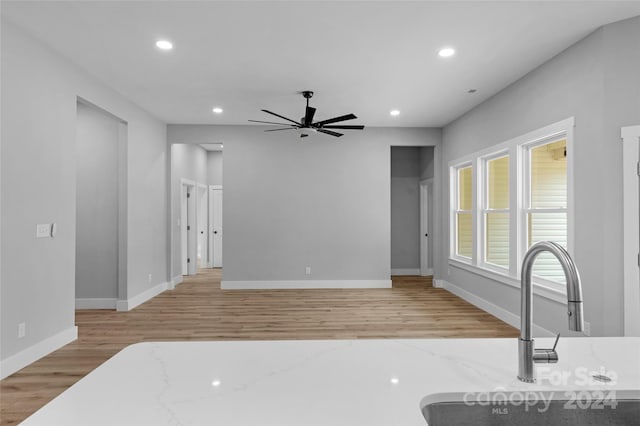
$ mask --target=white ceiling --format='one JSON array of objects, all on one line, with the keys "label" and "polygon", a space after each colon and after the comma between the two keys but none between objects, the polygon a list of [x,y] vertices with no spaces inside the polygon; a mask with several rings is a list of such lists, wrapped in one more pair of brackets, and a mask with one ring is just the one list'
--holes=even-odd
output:
[{"label": "white ceiling", "polygon": [[[265,108],[298,120],[303,114],[304,99],[297,93],[303,89],[317,92],[310,104],[318,108],[316,120],[353,112],[360,118],[349,123],[373,126],[443,126],[600,26],[640,14],[640,1],[461,2],[375,1],[338,2],[282,1],[241,2],[203,1],[66,1],[1,1],[2,14],[166,123],[247,124],[248,119],[271,121],[271,117],[259,110]],[[153,43],[163,37],[175,43],[172,52],[158,52]],[[435,54],[444,45],[454,46],[459,53],[446,61]],[[210,111],[215,105],[224,108],[224,113],[216,116]],[[388,112],[396,107],[402,114],[391,118]],[[478,90],[474,95],[466,93],[471,88]]]}]

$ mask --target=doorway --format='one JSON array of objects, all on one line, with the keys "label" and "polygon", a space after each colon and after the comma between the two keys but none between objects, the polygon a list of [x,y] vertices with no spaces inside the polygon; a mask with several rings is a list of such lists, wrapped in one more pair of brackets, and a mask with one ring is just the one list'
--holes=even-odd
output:
[{"label": "doorway", "polygon": [[127,192],[126,151],[128,126],[126,122],[106,111],[78,97],[77,101],[76,140],[75,150],[76,158],[76,220],[75,289],[76,309],[116,309],[118,300],[126,299],[126,214]]},{"label": "doorway", "polygon": [[223,246],[222,242],[223,234],[222,230],[223,228],[222,218],[223,212],[223,193],[222,186],[218,185],[209,185],[209,200],[210,204],[209,209],[210,239],[209,249],[210,263],[211,267],[216,268],[222,268],[222,252]]},{"label": "doorway", "polygon": [[425,276],[432,275],[431,242],[429,235],[431,216],[433,205],[432,191],[434,174],[434,147],[406,146],[392,146],[390,155],[391,159],[391,176],[390,193],[391,215],[391,275],[396,276]]}]

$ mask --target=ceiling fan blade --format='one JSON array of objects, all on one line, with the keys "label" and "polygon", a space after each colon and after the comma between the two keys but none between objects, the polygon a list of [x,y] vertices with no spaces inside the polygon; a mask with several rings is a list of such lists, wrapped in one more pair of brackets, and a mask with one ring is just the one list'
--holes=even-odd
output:
[{"label": "ceiling fan blade", "polygon": [[250,122],[263,123],[268,124],[272,124],[286,126],[294,126],[294,125],[286,123],[279,123],[266,121],[252,120],[247,120]]},{"label": "ceiling fan blade", "polygon": [[343,134],[341,133],[331,131],[329,130],[319,129],[316,131],[323,133],[331,135],[337,137],[343,136]]},{"label": "ceiling fan blade", "polygon": [[283,116],[267,110],[265,109],[260,110],[262,111],[272,115],[276,116],[287,121],[289,121],[296,124],[297,125],[301,126],[302,124],[297,122],[293,120]]},{"label": "ceiling fan blade", "polygon": [[316,109],[312,107],[307,106],[304,121],[305,126],[309,126],[312,124],[314,115],[316,111]]},{"label": "ceiling fan blade", "polygon": [[283,130],[293,130],[297,128],[293,126],[291,127],[281,128],[271,129],[263,130],[266,132],[278,131]]},{"label": "ceiling fan blade", "polygon": [[338,117],[336,117],[318,122],[313,124],[315,125],[313,126],[323,126],[323,125],[337,122],[355,119],[358,118],[353,114],[348,114]]},{"label": "ceiling fan blade", "polygon": [[349,129],[360,130],[364,129],[365,125],[329,125],[327,126],[322,126],[322,129]]}]

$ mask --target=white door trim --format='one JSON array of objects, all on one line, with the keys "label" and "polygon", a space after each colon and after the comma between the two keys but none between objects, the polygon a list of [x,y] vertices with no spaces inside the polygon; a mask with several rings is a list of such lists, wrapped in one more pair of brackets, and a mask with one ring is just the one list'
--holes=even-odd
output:
[{"label": "white door trim", "polygon": [[624,245],[623,259],[624,277],[624,336],[640,336],[640,206],[640,179],[639,175],[640,147],[640,125],[635,126],[623,127],[621,131],[623,146],[623,203],[624,219],[623,223]]},{"label": "white door trim", "polygon": [[[191,188],[192,193],[195,192],[196,182],[185,178],[181,178],[181,193],[180,197],[181,202],[180,223],[182,271],[182,275],[192,275],[196,273],[195,266],[195,259],[197,243],[195,236],[195,220],[191,219],[195,214],[195,201],[198,194],[194,194],[193,198],[185,199],[185,191]],[[194,226],[187,228],[191,221]],[[192,261],[187,262],[188,258]]]},{"label": "white door trim", "polygon": [[[196,188],[196,254],[198,241],[202,243],[201,264],[202,268],[208,267],[208,205],[209,191],[207,185],[199,183],[197,183]],[[202,197],[200,191],[204,189],[204,197]],[[199,234],[202,230],[203,234]],[[200,199],[204,198],[204,201]],[[204,213],[202,210],[204,207]],[[202,219],[202,223],[200,223]]]},{"label": "white door trim", "polygon": [[432,232],[429,228],[429,216],[433,211],[430,207],[428,202],[429,196],[429,191],[433,189],[434,178],[429,178],[420,181],[420,274],[423,276],[433,275],[433,267],[428,263],[429,253],[429,239],[432,238]]}]

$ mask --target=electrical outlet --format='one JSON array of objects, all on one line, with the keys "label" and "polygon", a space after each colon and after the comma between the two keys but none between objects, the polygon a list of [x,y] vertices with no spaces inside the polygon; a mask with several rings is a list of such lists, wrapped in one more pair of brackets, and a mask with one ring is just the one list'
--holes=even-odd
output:
[{"label": "electrical outlet", "polygon": [[152,281],[152,274],[148,274],[148,282],[151,283]]},{"label": "electrical outlet", "polygon": [[586,336],[591,336],[591,326],[589,322],[585,321],[584,320],[583,334]]},{"label": "electrical outlet", "polygon": [[305,274],[307,275],[311,275],[311,267],[307,266],[305,269]]},{"label": "electrical outlet", "polygon": [[26,323],[23,322],[18,324],[18,338],[24,338],[26,335]]}]

